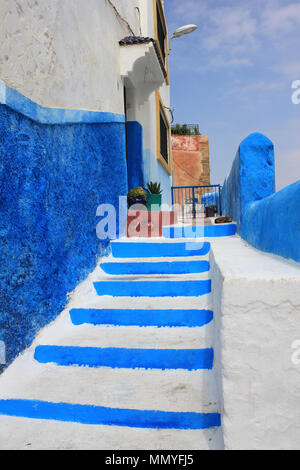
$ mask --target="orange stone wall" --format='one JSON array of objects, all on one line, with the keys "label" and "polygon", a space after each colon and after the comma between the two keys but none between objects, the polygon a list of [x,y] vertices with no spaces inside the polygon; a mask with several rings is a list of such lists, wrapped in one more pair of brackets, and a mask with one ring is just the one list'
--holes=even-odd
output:
[{"label": "orange stone wall", "polygon": [[209,149],[209,143],[208,136],[203,135],[191,136],[172,135],[172,159],[173,181],[173,186],[185,186],[206,185],[210,185],[210,172]]}]

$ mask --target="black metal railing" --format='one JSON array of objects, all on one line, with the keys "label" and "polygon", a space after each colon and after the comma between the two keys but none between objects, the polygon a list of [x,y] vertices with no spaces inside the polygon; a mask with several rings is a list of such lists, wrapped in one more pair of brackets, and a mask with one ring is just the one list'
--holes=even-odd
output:
[{"label": "black metal railing", "polygon": [[208,216],[212,216],[214,214],[222,215],[221,198],[221,185],[203,185],[199,186],[188,186],[172,187],[172,203],[181,219],[198,218]]}]

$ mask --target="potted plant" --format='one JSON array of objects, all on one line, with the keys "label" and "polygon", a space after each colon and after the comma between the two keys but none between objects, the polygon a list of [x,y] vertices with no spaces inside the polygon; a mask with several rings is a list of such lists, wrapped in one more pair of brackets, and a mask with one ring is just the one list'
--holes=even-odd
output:
[{"label": "potted plant", "polygon": [[127,198],[128,204],[128,208],[135,204],[141,204],[146,206],[146,200],[147,198],[145,190],[141,187],[135,187],[128,193]]},{"label": "potted plant", "polygon": [[146,187],[147,193],[147,207],[148,211],[155,210],[153,211],[157,210],[159,211],[161,206],[162,200],[162,196],[161,194],[162,192],[160,183],[157,183],[151,182],[147,184],[147,189]]}]

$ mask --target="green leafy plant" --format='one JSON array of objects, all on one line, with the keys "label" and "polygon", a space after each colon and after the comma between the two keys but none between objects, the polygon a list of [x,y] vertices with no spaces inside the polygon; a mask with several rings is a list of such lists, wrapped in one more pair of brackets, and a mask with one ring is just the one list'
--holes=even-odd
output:
[{"label": "green leafy plant", "polygon": [[148,193],[153,194],[161,194],[162,192],[160,183],[152,182],[151,182],[147,184],[147,189]]},{"label": "green leafy plant", "polygon": [[131,189],[131,190],[128,194],[128,199],[136,199],[141,198],[145,199],[146,198],[146,194],[145,190],[141,187],[135,187]]}]

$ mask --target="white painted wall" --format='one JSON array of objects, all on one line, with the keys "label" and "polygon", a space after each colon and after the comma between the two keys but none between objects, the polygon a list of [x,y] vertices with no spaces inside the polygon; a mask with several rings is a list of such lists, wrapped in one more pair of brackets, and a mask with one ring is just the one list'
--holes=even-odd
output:
[{"label": "white painted wall", "polygon": [[[158,181],[161,183],[161,187],[163,191],[162,196],[162,200],[163,204],[171,205],[171,177],[157,159],[157,138],[156,117],[153,120],[153,116],[157,116],[156,115],[156,98],[154,93],[150,98],[148,103],[144,105],[144,111],[148,113],[148,125],[143,127],[145,128],[144,137],[144,165],[145,173],[148,177],[149,181]],[[169,89],[164,84],[160,91],[164,90],[164,97],[163,101],[166,106],[170,107],[170,100]]]},{"label": "white painted wall", "polygon": [[238,237],[233,237],[212,242],[211,263],[213,290],[213,305],[216,329],[215,334],[215,365],[217,369],[219,397],[223,404],[222,417],[222,425],[225,449],[300,449],[300,364],[293,363],[293,358],[299,361],[300,355],[292,346],[299,348],[300,343],[293,343],[300,338],[300,264],[273,255],[265,254],[249,246]]},{"label": "white painted wall", "polygon": [[123,23],[122,18],[127,21],[135,35],[141,35],[141,21],[142,19],[140,9],[140,3],[142,3],[146,0],[108,0],[111,6],[115,8],[119,15],[117,20],[121,23]]},{"label": "white painted wall", "polygon": [[[139,35],[140,25],[137,8],[140,0],[75,0],[70,1],[53,0],[49,1],[41,0],[18,2],[14,0],[1,0],[0,5],[0,15],[2,19],[0,31],[0,79],[35,101],[45,106],[88,109],[108,112],[123,113],[123,87],[119,72],[119,40],[131,34],[131,29]],[[118,16],[110,3],[114,4],[121,16]],[[131,28],[126,25],[127,20]]]},{"label": "white painted wall", "polygon": [[153,12],[153,0],[140,0],[139,9],[141,13],[141,22],[142,36],[147,37],[154,37],[154,33]]},{"label": "white painted wall", "polygon": [[[129,90],[127,97],[130,103],[128,111],[128,120],[137,120],[143,127],[144,171],[146,175],[147,183],[151,181],[160,182],[163,191],[162,196],[162,200],[163,204],[171,205],[171,189],[172,181],[171,177],[157,159],[157,133],[156,110],[156,96],[154,91],[144,103],[140,104],[134,98],[135,90]],[[141,24],[142,36],[154,38],[153,0],[144,0],[140,2]],[[171,108],[170,99],[170,87],[165,80],[163,85],[158,90],[160,94],[162,101],[167,108]],[[171,123],[171,115],[166,108],[166,113]]]}]

